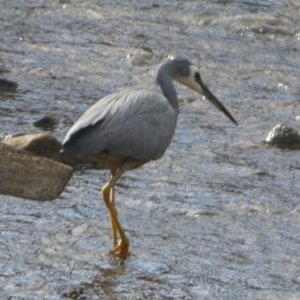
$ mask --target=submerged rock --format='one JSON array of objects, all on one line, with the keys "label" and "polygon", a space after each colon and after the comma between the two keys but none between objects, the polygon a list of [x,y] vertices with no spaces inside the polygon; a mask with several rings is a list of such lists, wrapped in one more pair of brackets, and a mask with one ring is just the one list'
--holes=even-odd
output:
[{"label": "submerged rock", "polygon": [[10,81],[6,79],[2,78],[0,78],[0,92],[15,92],[17,90],[18,84],[16,82]]},{"label": "submerged rock", "polygon": [[300,136],[298,132],[294,129],[283,124],[277,124],[270,132],[266,138],[265,141],[267,144],[275,146],[282,149],[299,150],[300,150]]},{"label": "submerged rock", "polygon": [[2,194],[37,200],[52,200],[58,197],[63,191],[72,175],[73,169],[70,167],[47,158],[22,150],[16,149],[0,141],[0,193]]},{"label": "submerged rock", "polygon": [[50,128],[50,129],[54,127],[58,124],[58,121],[52,116],[45,115],[33,123],[35,127],[40,127],[38,128],[46,129]]}]

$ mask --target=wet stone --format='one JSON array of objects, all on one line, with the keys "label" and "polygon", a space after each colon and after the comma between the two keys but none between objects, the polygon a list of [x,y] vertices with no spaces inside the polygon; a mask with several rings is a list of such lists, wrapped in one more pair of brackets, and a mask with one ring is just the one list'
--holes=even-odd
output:
[{"label": "wet stone", "polygon": [[58,123],[58,121],[53,116],[45,115],[33,123],[35,127],[41,128],[44,129],[51,129],[55,127]]},{"label": "wet stone", "polygon": [[8,80],[4,78],[0,78],[0,92],[15,92],[18,86],[19,85],[15,82]]},{"label": "wet stone", "polygon": [[283,124],[277,124],[270,132],[266,138],[265,141],[267,144],[275,146],[282,149],[299,150],[300,148],[300,136],[298,132],[294,129]]}]

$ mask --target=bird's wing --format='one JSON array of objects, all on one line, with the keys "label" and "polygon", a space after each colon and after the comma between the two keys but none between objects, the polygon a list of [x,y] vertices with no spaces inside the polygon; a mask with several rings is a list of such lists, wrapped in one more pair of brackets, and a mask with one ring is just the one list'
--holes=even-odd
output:
[{"label": "bird's wing", "polygon": [[160,157],[165,151],[169,145],[172,139],[176,125],[177,118],[177,114],[171,107],[166,99],[159,93],[142,89],[129,89],[124,91],[112,94],[100,100],[83,114],[81,118],[75,123],[69,131],[63,143],[64,152],[75,154],[86,154],[91,155],[106,151],[112,154],[137,159],[155,159]]}]

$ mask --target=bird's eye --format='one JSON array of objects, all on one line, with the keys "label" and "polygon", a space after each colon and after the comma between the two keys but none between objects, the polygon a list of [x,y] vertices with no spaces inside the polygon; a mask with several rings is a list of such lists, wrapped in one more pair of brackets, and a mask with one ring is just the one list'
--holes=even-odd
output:
[{"label": "bird's eye", "polygon": [[198,72],[197,71],[194,75],[196,81],[199,81],[200,79],[200,73]]}]

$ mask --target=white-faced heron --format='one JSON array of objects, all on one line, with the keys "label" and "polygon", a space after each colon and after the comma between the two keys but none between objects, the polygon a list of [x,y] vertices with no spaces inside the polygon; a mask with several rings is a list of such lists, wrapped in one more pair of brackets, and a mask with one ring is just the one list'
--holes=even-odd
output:
[{"label": "white-faced heron", "polygon": [[[166,60],[159,65],[156,77],[156,82],[159,86],[162,93],[144,88],[132,88],[106,96],[91,107],[76,121],[67,134],[63,143],[63,152],[75,155],[86,155],[95,159],[98,163],[107,167],[111,172],[111,179],[102,189],[102,197],[109,211],[114,247],[109,253],[124,259],[129,255],[129,241],[118,219],[114,198],[114,189],[117,181],[125,171],[138,168],[151,160],[159,159],[165,152],[172,140],[176,126],[179,109],[178,98],[172,80],[176,81],[187,86],[203,95],[228,117],[233,123],[238,124],[225,107],[209,90],[201,80],[199,69],[187,60],[182,59]],[[118,234],[121,240],[118,241]]]}]

